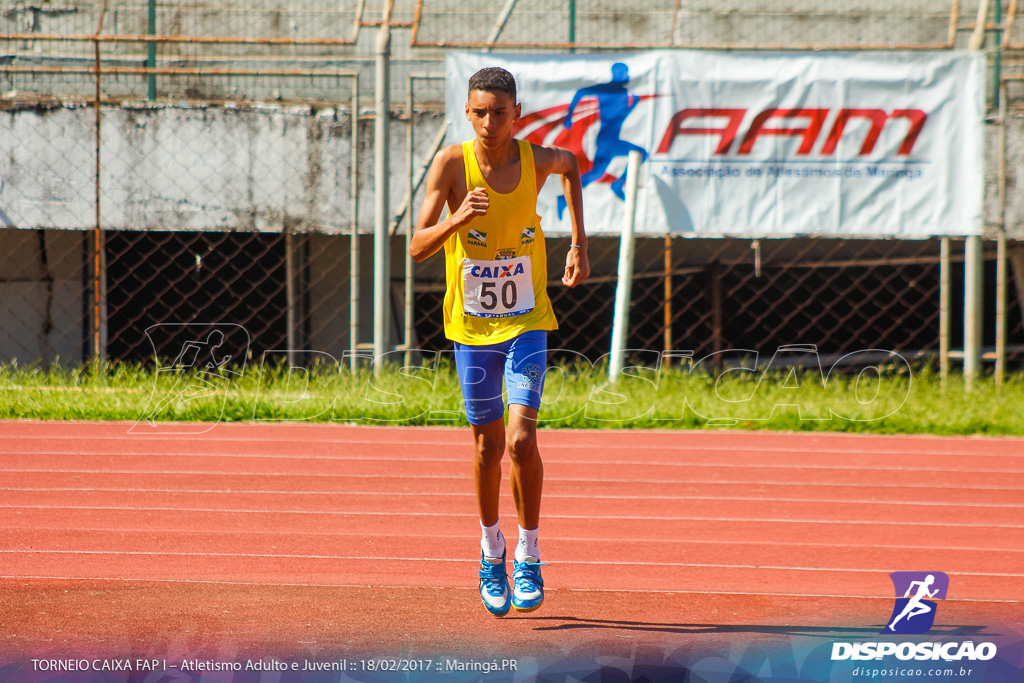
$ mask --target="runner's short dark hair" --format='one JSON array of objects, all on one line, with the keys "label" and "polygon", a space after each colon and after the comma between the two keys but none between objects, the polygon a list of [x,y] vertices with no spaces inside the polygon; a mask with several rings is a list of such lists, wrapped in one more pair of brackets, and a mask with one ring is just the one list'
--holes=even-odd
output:
[{"label": "runner's short dark hair", "polygon": [[478,71],[469,79],[468,88],[469,93],[475,90],[480,90],[486,92],[504,92],[511,96],[515,103],[517,92],[516,81],[511,73],[501,67],[488,67]]}]

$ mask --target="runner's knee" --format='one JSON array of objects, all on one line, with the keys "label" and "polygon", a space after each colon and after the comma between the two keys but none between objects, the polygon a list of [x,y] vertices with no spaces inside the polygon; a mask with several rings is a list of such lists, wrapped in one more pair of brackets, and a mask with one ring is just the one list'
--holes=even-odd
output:
[{"label": "runner's knee", "polygon": [[505,442],[501,435],[487,434],[478,434],[475,436],[474,449],[474,456],[477,463],[484,466],[494,466],[501,462],[505,446]]},{"label": "runner's knee", "polygon": [[537,453],[536,442],[537,444],[536,431],[532,429],[520,428],[509,431],[506,436],[506,446],[509,452],[510,458],[517,464],[522,464],[531,460],[536,457]]}]

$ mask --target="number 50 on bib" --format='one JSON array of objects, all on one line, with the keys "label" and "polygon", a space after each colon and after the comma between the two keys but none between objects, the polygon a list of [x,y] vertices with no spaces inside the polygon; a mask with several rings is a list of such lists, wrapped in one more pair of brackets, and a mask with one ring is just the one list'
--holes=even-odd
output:
[{"label": "number 50 on bib", "polygon": [[484,261],[465,258],[462,263],[463,287],[464,294],[463,309],[465,314],[477,317],[508,317],[529,313],[535,306],[530,258],[524,256],[515,259],[492,261]]}]

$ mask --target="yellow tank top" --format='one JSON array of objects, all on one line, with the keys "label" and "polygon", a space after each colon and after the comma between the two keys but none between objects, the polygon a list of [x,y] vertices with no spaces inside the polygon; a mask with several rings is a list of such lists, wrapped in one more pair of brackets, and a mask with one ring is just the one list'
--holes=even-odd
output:
[{"label": "yellow tank top", "polygon": [[[473,141],[462,143],[468,191],[480,186],[487,189],[490,204],[486,215],[478,216],[448,239],[444,245],[447,285],[443,308],[445,333],[450,340],[469,345],[484,345],[500,343],[532,330],[554,330],[558,327],[547,292],[547,269],[544,237],[536,210],[537,188],[532,146],[529,142],[519,140],[521,173],[518,186],[508,194],[497,193],[487,185],[476,159]],[[529,292],[523,291],[532,285],[532,308],[528,308]]]}]

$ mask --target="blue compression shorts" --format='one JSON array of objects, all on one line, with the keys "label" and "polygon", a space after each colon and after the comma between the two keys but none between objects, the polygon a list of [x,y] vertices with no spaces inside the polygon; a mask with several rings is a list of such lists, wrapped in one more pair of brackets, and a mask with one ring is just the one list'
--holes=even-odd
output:
[{"label": "blue compression shorts", "polygon": [[517,404],[539,409],[547,363],[547,331],[539,330],[526,332],[508,341],[491,345],[467,345],[455,342],[455,360],[467,417],[472,425],[484,425],[503,418],[505,408],[502,398],[502,383],[504,379],[509,404]]}]

